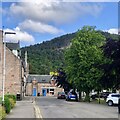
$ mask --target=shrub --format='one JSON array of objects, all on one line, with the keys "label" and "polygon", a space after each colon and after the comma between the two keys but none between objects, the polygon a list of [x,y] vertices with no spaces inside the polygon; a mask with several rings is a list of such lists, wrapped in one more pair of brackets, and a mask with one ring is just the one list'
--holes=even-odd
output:
[{"label": "shrub", "polygon": [[5,97],[12,98],[16,104],[16,96],[11,94],[6,94]]},{"label": "shrub", "polygon": [[0,120],[4,119],[6,115],[5,108],[2,106],[0,106]]},{"label": "shrub", "polygon": [[0,104],[2,104],[2,97],[0,97]]},{"label": "shrub", "polygon": [[15,101],[11,98],[9,98],[11,106],[12,109],[15,105]]},{"label": "shrub", "polygon": [[5,96],[4,103],[4,105],[6,113],[9,113],[11,109],[11,104],[9,98]]}]

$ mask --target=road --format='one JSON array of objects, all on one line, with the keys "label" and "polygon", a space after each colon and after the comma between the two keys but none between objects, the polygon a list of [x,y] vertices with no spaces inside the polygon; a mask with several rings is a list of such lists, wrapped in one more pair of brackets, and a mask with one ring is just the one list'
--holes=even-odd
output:
[{"label": "road", "polygon": [[110,107],[106,105],[96,104],[81,102],[75,102],[71,101],[67,102],[68,101],[58,99],[55,97],[42,97],[42,96],[38,98],[37,97],[36,104],[39,106],[41,114],[43,118],[118,118],[118,116],[117,107]]}]

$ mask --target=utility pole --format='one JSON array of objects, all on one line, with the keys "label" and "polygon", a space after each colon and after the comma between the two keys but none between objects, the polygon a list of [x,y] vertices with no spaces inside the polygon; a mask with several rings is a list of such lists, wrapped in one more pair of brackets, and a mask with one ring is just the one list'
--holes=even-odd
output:
[{"label": "utility pole", "polygon": [[26,90],[27,80],[26,82],[28,71],[27,58],[27,51],[25,51],[25,63],[24,68],[25,66],[24,75],[24,84],[25,82],[24,87],[24,92],[26,95]]}]

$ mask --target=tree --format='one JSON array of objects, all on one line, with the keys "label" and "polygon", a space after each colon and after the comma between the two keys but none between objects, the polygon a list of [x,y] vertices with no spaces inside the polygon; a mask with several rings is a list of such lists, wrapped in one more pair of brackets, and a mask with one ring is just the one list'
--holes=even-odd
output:
[{"label": "tree", "polygon": [[110,89],[115,90],[120,88],[120,72],[119,74],[120,70],[120,40],[118,40],[108,39],[106,44],[103,48],[104,52],[104,54],[107,58],[111,59],[111,62],[104,64],[101,65],[102,70],[103,68],[104,73],[101,79],[101,83],[102,85],[105,89],[109,88]]},{"label": "tree", "polygon": [[104,57],[103,52],[101,48],[105,43],[105,38],[102,34],[98,33],[95,29],[95,27],[85,26],[80,30],[79,30],[75,38],[71,41],[72,43],[72,45],[67,49],[65,54],[66,66],[66,72],[70,83],[71,83],[80,91],[85,91],[86,95],[85,101],[89,101],[89,94],[92,89],[97,89],[97,90],[101,89],[101,84],[100,86],[99,81],[102,75],[103,75],[103,71],[98,68],[98,65],[102,64],[100,63],[104,63],[107,61]]},{"label": "tree", "polygon": [[65,71],[61,68],[60,67],[57,71],[57,73],[59,74],[52,76],[56,78],[56,80],[57,86],[62,87],[63,87],[64,91],[67,93],[72,87],[69,82],[68,82],[66,78],[67,78],[66,75]]}]

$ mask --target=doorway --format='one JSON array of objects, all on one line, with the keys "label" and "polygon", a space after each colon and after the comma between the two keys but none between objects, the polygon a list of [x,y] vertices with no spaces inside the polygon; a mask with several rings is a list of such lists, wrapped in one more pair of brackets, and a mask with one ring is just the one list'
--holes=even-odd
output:
[{"label": "doorway", "polygon": [[33,95],[31,96],[36,96],[37,95],[37,91],[36,88],[33,88]]},{"label": "doorway", "polygon": [[46,96],[46,89],[42,89],[42,95],[45,96]]}]

